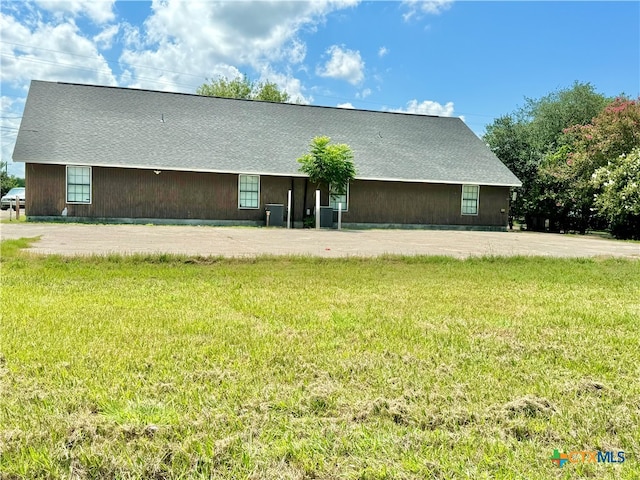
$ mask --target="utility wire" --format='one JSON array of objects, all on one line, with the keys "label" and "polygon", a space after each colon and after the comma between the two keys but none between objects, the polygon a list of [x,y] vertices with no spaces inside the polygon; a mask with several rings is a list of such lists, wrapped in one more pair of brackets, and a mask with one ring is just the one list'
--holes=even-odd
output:
[{"label": "utility wire", "polygon": [[[64,63],[16,55],[15,53],[10,54],[2,52],[2,56],[13,58],[19,57],[21,61],[26,61],[59,66],[72,69],[109,74],[115,77],[113,70],[97,69],[89,67],[85,67]],[[397,109],[403,109],[405,106],[399,106],[385,102],[378,102],[369,100],[348,98],[318,94],[313,94],[313,98],[323,98],[339,102],[348,102],[357,101],[358,103],[372,105],[380,108]],[[93,59],[97,57],[32,46],[11,42],[2,41],[3,44],[15,46],[27,49],[32,49],[82,58]],[[197,85],[161,80],[151,77],[137,75],[133,78],[140,80],[145,80],[160,85],[188,88],[194,91],[202,84]],[[187,76],[202,79],[201,75],[187,73],[147,66],[132,64],[126,64],[132,67],[139,69],[155,70],[155,71],[183,76]],[[495,118],[495,115],[484,114],[465,112],[456,112],[457,116]],[[119,61],[103,58],[107,64],[120,64]]]}]

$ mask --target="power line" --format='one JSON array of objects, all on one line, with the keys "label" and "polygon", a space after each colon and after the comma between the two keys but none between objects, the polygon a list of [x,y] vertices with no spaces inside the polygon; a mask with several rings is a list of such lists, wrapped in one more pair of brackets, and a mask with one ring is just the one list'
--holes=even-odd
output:
[{"label": "power line", "polygon": [[[13,58],[18,58],[22,61],[52,65],[72,69],[85,71],[95,73],[101,73],[108,74],[115,77],[114,71],[110,68],[109,70],[86,67],[55,61],[27,57],[24,55],[18,55],[12,52],[11,54],[5,53],[1,53],[2,56]],[[356,101],[362,104],[375,106],[379,108],[396,109],[404,110],[404,105],[400,106],[392,103],[340,97],[318,94],[311,94],[315,98],[323,98],[338,102],[349,102]],[[196,85],[163,80],[151,77],[137,75],[133,78],[137,80],[142,80],[154,83],[158,85],[188,88],[195,91],[199,85]],[[84,55],[40,47],[31,46],[12,42],[1,41],[7,45],[11,45],[25,49],[31,49],[95,60],[95,56]],[[198,78],[202,78],[200,75],[128,63],[127,65],[139,69],[144,69],[177,75]],[[482,114],[467,112],[456,112],[456,116],[495,118],[495,115]],[[119,61],[109,59],[102,57],[108,65],[114,64],[120,65]]]},{"label": "power line", "polygon": [[[40,47],[35,47],[22,44],[15,43],[9,42],[1,42],[5,44],[17,46],[25,48],[40,50],[49,52],[56,53],[83,58],[93,59],[97,58],[94,56],[90,56],[66,52],[58,50],[48,49]],[[163,69],[155,67],[152,67],[127,63],[132,67],[138,68],[142,68],[180,75],[190,76],[198,78],[202,78],[202,76],[200,75],[193,74]],[[118,64],[119,66],[120,61],[118,60],[108,59],[103,56],[101,57],[109,64]]]},{"label": "power line", "polygon": [[[113,76],[113,71],[111,70],[99,69],[52,61],[25,57],[20,57],[20,60],[35,63],[59,66],[64,68],[85,71],[95,73],[101,73],[108,74]],[[156,78],[141,76],[138,75],[134,78],[149,81],[161,85],[166,85],[180,87],[185,87],[196,90],[197,86],[189,84],[182,84],[163,80],[159,80]],[[11,54],[1,53],[0,56],[15,58],[15,55]]]}]

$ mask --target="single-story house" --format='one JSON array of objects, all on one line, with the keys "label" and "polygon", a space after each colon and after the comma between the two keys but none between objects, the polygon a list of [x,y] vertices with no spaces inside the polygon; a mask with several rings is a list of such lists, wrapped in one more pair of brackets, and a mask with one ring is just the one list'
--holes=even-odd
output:
[{"label": "single-story house", "polygon": [[322,190],[322,205],[343,206],[342,220],[345,226],[390,226],[504,229],[507,225],[510,188],[522,184],[459,118],[441,117],[220,98],[177,93],[32,80],[12,159],[26,164],[26,210],[29,220],[115,221],[149,223],[264,224],[266,204],[286,204],[291,190],[291,219],[299,227],[308,213],[312,213],[316,188],[300,170],[297,158],[308,152],[312,137],[329,135],[334,143],[347,143],[353,150],[357,174],[344,196],[338,196]]}]

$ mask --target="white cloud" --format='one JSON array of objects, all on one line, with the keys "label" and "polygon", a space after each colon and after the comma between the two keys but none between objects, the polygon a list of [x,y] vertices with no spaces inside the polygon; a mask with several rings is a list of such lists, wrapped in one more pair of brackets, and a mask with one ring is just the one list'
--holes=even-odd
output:
[{"label": "white cloud", "polygon": [[105,28],[98,34],[93,37],[93,41],[101,48],[106,49],[110,49],[112,45],[114,38],[118,33],[120,29],[120,25],[112,25]]},{"label": "white cloud", "polygon": [[126,48],[134,50],[138,50],[143,48],[143,43],[139,27],[132,25],[127,22],[123,22],[121,25],[121,29],[123,33],[122,38],[123,43]]},{"label": "white cloud", "polygon": [[426,100],[420,103],[415,98],[407,103],[407,108],[390,109],[391,112],[416,114],[425,115],[431,115],[449,117],[453,116],[454,110],[454,102],[448,102],[444,105],[437,102]]},{"label": "white cloud", "polygon": [[20,163],[12,163],[11,159],[18,130],[20,125],[21,117],[24,106],[24,98],[17,99],[6,96],[0,97],[0,109],[2,112],[2,118],[0,118],[0,126],[1,150],[0,157],[2,161],[8,162],[8,173],[15,176],[24,177],[24,164]]},{"label": "white cloud", "polygon": [[14,17],[2,14],[0,18],[0,28],[3,33],[0,48],[2,55],[2,66],[0,77],[2,82],[17,87],[26,87],[30,79],[116,85],[115,78],[107,62],[99,52],[93,41],[83,36],[72,20],[57,24],[37,22],[28,26],[24,23],[19,23]]},{"label": "white cloud", "polygon": [[105,23],[111,21],[115,18],[113,7],[115,0],[36,0],[36,4],[40,7],[48,11],[61,18],[66,14],[70,14],[75,17],[82,15],[86,16],[96,23]]},{"label": "white cloud", "polygon": [[[219,75],[226,75],[232,68],[249,74],[252,69],[259,72],[267,67],[272,71],[280,64],[289,65],[302,64],[306,56],[306,45],[297,34],[302,29],[313,29],[329,12],[353,5],[353,1],[291,2],[212,2],[189,2],[181,0],[154,0],[151,15],[140,30],[130,26],[124,27],[126,47],[120,59],[131,76],[131,85],[138,85],[147,88],[161,88],[185,91],[193,91],[208,78],[215,78]],[[289,88],[295,90],[294,82],[288,81]],[[281,73],[290,77],[290,73]]]},{"label": "white cloud", "polygon": [[420,18],[426,14],[437,15],[449,9],[455,0],[403,0],[402,4],[408,8],[408,11],[403,16],[404,20],[408,21],[413,17]]},{"label": "white cloud", "polygon": [[265,66],[261,72],[260,81],[267,81],[275,83],[279,88],[289,94],[291,103],[292,102],[303,104],[309,104],[313,101],[313,97],[304,94],[302,85],[299,79],[295,78],[289,74],[278,73],[268,66]]},{"label": "white cloud", "polygon": [[356,98],[363,99],[364,99],[371,95],[372,91],[370,88],[366,88],[360,92],[357,92],[356,94]]},{"label": "white cloud", "polygon": [[306,54],[306,44],[298,40],[293,40],[292,46],[289,50],[289,55],[288,59],[289,63],[294,64],[298,64],[304,61]]},{"label": "white cloud", "polygon": [[349,109],[355,109],[355,107],[349,102],[345,102],[347,103],[342,103],[337,105],[338,108]]},{"label": "white cloud", "polygon": [[354,85],[359,84],[364,78],[364,70],[365,64],[360,55],[359,51],[344,49],[336,45],[332,45],[326,52],[330,57],[323,67],[319,67],[316,72],[319,76],[345,80]]},{"label": "white cloud", "polygon": [[[0,79],[3,91],[2,104],[3,116],[18,117],[22,115],[26,93],[31,80],[66,81],[70,82],[109,85],[116,85],[116,79],[108,63],[98,50],[95,39],[85,37],[72,18],[67,18],[63,15],[56,15],[46,24],[43,20],[42,11],[29,10],[20,12],[16,9],[6,9],[0,15],[0,32],[2,30]],[[2,136],[1,153],[3,161],[9,161],[9,173],[20,176],[24,176],[24,164],[10,162],[20,121],[19,117],[2,119]],[[95,20],[107,17],[99,14],[89,6],[85,5]],[[71,2],[64,5],[71,12],[80,2]],[[13,15],[23,14],[19,21]],[[62,6],[50,4],[50,8]]]},{"label": "white cloud", "polygon": [[378,51],[378,56],[381,58],[385,56],[389,53],[389,49],[384,46],[382,46]]}]

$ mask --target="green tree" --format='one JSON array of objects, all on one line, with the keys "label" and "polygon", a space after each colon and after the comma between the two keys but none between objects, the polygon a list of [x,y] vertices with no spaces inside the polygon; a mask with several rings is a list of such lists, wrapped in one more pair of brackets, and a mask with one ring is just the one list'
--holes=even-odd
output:
[{"label": "green tree", "polygon": [[254,99],[259,100],[277,103],[286,103],[290,100],[290,96],[285,92],[280,90],[276,84],[272,82],[266,81],[257,84],[256,93]]},{"label": "green tree", "polygon": [[561,147],[566,144],[565,130],[574,125],[586,125],[601,112],[607,102],[607,98],[596,92],[592,84],[575,82],[572,87],[555,91],[539,99],[526,99],[525,105],[511,114],[500,117],[486,128],[485,141],[500,160],[513,171],[524,184],[518,191],[518,196],[511,206],[511,213],[517,217],[524,217],[528,227],[541,223],[541,218],[548,218],[556,229],[567,228],[574,213],[570,206],[565,207],[565,201],[553,193],[563,191],[562,179],[551,169],[542,168],[564,160],[558,152]]},{"label": "green tree", "polygon": [[246,75],[242,75],[229,80],[225,77],[219,77],[200,86],[196,91],[198,95],[251,100],[259,100],[280,103],[285,103],[290,100],[290,96],[284,91],[280,90],[276,84],[270,81],[262,82],[255,82],[250,80]]},{"label": "green tree", "polygon": [[530,197],[530,191],[534,183],[537,173],[539,158],[531,144],[526,122],[517,119],[515,115],[505,115],[495,120],[492,124],[487,126],[484,140],[496,155],[522,182],[523,186],[516,189],[517,194],[515,200],[511,199],[510,214],[517,218],[524,217],[528,210],[525,200]]},{"label": "green tree", "polygon": [[624,97],[618,97],[607,105],[587,125],[576,125],[565,130],[564,135],[565,143],[572,145],[572,163],[588,176],[596,169],[617,158],[621,155],[630,153],[635,147],[640,146],[640,99],[634,100]]},{"label": "green tree", "polygon": [[[565,130],[561,139],[564,144],[549,158],[549,162],[541,168],[542,173],[556,180],[560,191],[559,195],[565,197],[565,202],[577,220],[577,227],[581,232],[590,227],[598,227],[598,216],[593,214],[598,211],[594,206],[594,196],[597,192],[592,177],[597,170],[608,165],[615,165],[621,155],[630,154],[636,147],[640,147],[640,99],[636,101],[621,97],[611,102],[587,125],[576,125]],[[608,225],[612,225],[611,216],[602,216]]]},{"label": "green tree", "polygon": [[311,182],[317,184],[318,188],[323,185],[336,194],[342,194],[346,193],[348,183],[354,179],[356,174],[355,166],[353,160],[353,153],[350,147],[345,144],[330,144],[330,138],[326,136],[314,137],[310,145],[310,152],[297,159],[301,166],[299,170],[308,175]]},{"label": "green tree", "polygon": [[7,162],[3,161],[0,161],[0,196],[6,194],[11,188],[18,187],[22,187],[26,184],[23,178],[19,178],[12,175],[8,175],[7,170]]},{"label": "green tree", "polygon": [[636,147],[628,154],[622,154],[614,161],[596,170],[592,176],[591,182],[596,191],[594,204],[599,214],[607,220],[610,232],[618,238],[628,238],[640,240],[640,147]]},{"label": "green tree", "polygon": [[574,82],[572,87],[555,91],[537,100],[527,99],[525,106],[519,112],[520,117],[529,121],[529,136],[533,147],[542,155],[555,151],[561,145],[563,132],[569,127],[576,125],[587,125],[594,117],[600,113],[610,100],[595,91],[594,87],[589,83]]}]

